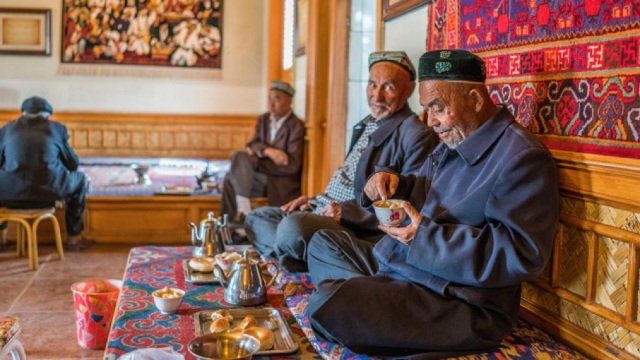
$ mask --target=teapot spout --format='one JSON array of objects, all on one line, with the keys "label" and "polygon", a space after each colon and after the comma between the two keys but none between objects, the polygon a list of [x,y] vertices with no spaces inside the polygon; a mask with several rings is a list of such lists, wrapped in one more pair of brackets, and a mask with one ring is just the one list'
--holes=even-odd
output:
[{"label": "teapot spout", "polygon": [[215,264],[214,267],[213,272],[215,276],[219,279],[222,286],[226,289],[229,283],[229,280],[222,269],[219,265]]},{"label": "teapot spout", "polygon": [[201,246],[202,238],[198,233],[198,230],[196,225],[192,222],[188,224],[191,227],[192,231],[192,236],[191,238],[193,247],[194,246]]}]

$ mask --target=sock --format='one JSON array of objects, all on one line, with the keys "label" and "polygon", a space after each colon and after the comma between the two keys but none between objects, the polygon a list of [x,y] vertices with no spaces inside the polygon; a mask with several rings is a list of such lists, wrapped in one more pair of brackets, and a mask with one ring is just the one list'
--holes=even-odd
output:
[{"label": "sock", "polygon": [[251,206],[250,199],[246,197],[237,195],[236,196],[237,212],[239,213],[248,214],[251,210]]}]

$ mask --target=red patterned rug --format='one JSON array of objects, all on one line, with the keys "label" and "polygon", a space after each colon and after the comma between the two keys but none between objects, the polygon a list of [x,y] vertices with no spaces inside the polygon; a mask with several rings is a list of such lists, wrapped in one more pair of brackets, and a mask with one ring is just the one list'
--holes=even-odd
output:
[{"label": "red patterned rug", "polygon": [[487,85],[494,101],[506,105],[521,124],[539,136],[549,148],[630,158],[640,158],[640,9],[640,0],[615,1],[611,0],[550,0],[546,1],[518,0],[436,0],[430,10],[430,23],[428,37],[428,50],[460,48],[471,51],[482,57],[487,65]]}]

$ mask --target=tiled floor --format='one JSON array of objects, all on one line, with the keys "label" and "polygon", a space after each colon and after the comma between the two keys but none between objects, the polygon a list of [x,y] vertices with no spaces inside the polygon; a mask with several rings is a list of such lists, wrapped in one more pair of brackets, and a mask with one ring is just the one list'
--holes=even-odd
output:
[{"label": "tiled floor", "polygon": [[25,348],[28,359],[103,359],[103,350],[89,350],[81,348],[76,342],[76,327],[74,319],[73,298],[70,288],[74,282],[93,278],[122,279],[131,246],[115,245],[98,245],[93,248],[77,252],[66,251],[64,260],[59,259],[53,245],[39,245],[39,270],[29,271],[27,258],[17,258],[14,243],[10,245],[9,250],[0,253],[0,315],[10,315],[18,318],[22,326],[22,333],[18,336]]}]

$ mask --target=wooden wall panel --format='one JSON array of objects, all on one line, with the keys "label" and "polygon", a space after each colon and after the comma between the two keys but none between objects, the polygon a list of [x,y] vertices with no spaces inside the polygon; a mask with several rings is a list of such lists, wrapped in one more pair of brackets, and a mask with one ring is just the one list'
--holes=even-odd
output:
[{"label": "wooden wall panel", "polygon": [[553,258],[544,274],[537,280],[524,286],[521,308],[521,316],[542,329],[561,339],[588,356],[599,359],[640,359],[640,325],[638,321],[639,271],[637,260],[637,247],[640,241],[640,160],[617,158],[552,150],[558,169],[561,198],[561,221],[556,236]]},{"label": "wooden wall panel", "polygon": [[[132,157],[162,157],[228,159],[235,150],[242,149],[252,136],[257,115],[215,115],[153,114],[66,112],[55,112],[52,119],[65,124],[69,130],[70,142],[79,156]],[[20,114],[14,111],[0,110],[0,127],[7,121],[17,118]]]}]

